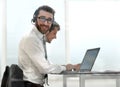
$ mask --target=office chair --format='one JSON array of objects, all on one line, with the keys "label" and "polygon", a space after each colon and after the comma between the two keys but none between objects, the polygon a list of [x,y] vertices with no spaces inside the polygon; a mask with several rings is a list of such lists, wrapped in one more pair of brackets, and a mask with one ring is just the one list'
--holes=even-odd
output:
[{"label": "office chair", "polygon": [[24,84],[23,76],[23,72],[19,67],[17,64],[13,64],[10,66],[9,75],[8,87],[25,87]]},{"label": "office chair", "polygon": [[5,72],[4,70],[3,76],[1,82],[1,87],[8,87],[8,83],[9,71],[9,66],[6,66],[5,68]]}]

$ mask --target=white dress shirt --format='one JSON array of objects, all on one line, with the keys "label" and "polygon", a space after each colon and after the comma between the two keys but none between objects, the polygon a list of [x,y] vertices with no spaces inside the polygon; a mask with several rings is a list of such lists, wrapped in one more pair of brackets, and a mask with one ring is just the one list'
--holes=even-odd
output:
[{"label": "white dress shirt", "polygon": [[45,58],[45,54],[43,44],[43,34],[37,30],[38,29],[34,26],[31,32],[24,36],[20,42],[19,47],[19,53],[18,58],[19,56],[18,63],[20,67],[23,71],[23,75],[24,75],[23,79],[34,83],[43,85],[45,81],[44,80],[44,76],[45,74],[54,73],[59,73],[65,70],[66,70],[65,66],[58,65],[54,64],[52,64],[47,60]]}]

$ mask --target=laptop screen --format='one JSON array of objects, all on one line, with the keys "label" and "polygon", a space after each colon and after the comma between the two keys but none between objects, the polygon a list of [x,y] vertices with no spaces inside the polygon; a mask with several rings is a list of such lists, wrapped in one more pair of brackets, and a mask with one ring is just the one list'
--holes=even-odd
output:
[{"label": "laptop screen", "polygon": [[95,48],[93,49],[89,49],[87,50],[85,55],[81,64],[80,71],[80,72],[83,71],[91,71],[92,68],[97,56],[100,49],[101,48]]}]

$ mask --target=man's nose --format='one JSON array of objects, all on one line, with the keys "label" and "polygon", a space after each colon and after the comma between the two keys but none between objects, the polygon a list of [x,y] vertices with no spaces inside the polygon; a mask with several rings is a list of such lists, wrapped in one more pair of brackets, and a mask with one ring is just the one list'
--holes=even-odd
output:
[{"label": "man's nose", "polygon": [[43,23],[46,25],[48,25],[48,21],[47,20]]}]

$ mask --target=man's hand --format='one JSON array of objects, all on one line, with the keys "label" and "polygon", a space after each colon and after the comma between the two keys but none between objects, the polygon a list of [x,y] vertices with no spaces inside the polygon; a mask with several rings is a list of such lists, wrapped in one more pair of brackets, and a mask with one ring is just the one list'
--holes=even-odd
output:
[{"label": "man's hand", "polygon": [[72,71],[73,68],[74,70],[74,65],[70,64],[67,64],[66,67],[67,72],[68,71]]},{"label": "man's hand", "polygon": [[75,72],[76,71],[80,71],[80,64],[75,64],[74,67]]}]

